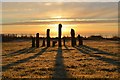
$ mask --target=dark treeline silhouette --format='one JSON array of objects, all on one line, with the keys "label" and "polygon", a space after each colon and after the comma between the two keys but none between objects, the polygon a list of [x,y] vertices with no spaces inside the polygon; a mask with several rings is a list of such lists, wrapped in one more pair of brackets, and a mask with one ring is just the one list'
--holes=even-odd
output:
[{"label": "dark treeline silhouette", "polygon": [[[0,34],[0,37],[2,37],[2,42],[6,42],[20,40],[30,40],[34,37],[33,36],[32,34]],[[39,39],[44,39],[44,37],[39,37]]]},{"label": "dark treeline silhouette", "polygon": [[[20,40],[31,40],[33,36],[34,35],[28,34],[30,35],[26,34],[20,34],[22,35],[16,34],[0,34],[0,35],[2,38],[2,42],[6,42]],[[93,35],[88,37],[83,37],[83,40],[112,40],[119,41],[120,39],[120,37],[116,36],[114,36],[110,38],[104,38],[103,36],[99,35],[95,36],[97,35]],[[68,41],[72,38],[68,36],[65,37],[65,36],[61,38],[63,39],[64,37],[67,42]],[[58,40],[58,37],[52,37],[49,39],[54,40]],[[44,39],[47,37],[41,37],[40,35],[39,39]],[[75,37],[76,39],[78,38],[76,37]]]},{"label": "dark treeline silhouette", "polygon": [[113,38],[107,38],[105,39],[112,40],[120,41],[120,37],[116,36],[111,37]]},{"label": "dark treeline silhouette", "polygon": [[32,35],[22,34],[21,35],[17,34],[0,34],[0,35],[2,38],[2,42],[6,42],[18,40],[30,40],[32,37]]},{"label": "dark treeline silhouette", "polygon": [[120,37],[116,36],[114,36],[110,38],[104,38],[103,36],[99,35],[92,35],[87,38],[83,38],[83,39],[88,40],[110,40],[119,41],[120,39]]},{"label": "dark treeline silhouette", "polygon": [[99,40],[104,39],[102,36],[98,35],[97,36],[93,35],[89,37],[88,38],[88,39],[93,40]]}]

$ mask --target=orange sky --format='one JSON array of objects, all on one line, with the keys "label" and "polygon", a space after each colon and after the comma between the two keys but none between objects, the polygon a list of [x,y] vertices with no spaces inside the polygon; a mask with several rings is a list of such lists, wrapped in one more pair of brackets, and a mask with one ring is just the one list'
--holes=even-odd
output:
[{"label": "orange sky", "polygon": [[101,2],[103,3],[97,2],[76,2],[78,3],[72,2],[71,3],[65,2],[67,3],[63,2],[54,3],[56,2],[49,3],[41,2],[37,3],[33,2],[31,3],[17,2],[19,3],[11,2],[12,3],[6,2],[6,3],[4,2],[2,6],[2,14],[3,12],[2,19],[3,24],[2,27],[2,32],[5,33],[17,33],[22,34],[20,33],[27,34],[36,34],[38,31],[41,35],[45,36],[46,32],[46,29],[51,29],[51,36],[57,36],[58,26],[59,22],[63,24],[62,30],[63,32],[62,36],[67,35],[65,36],[70,36],[70,30],[71,28],[75,29],[76,33],[77,36],[77,34],[81,34],[84,36],[88,36],[94,34],[108,35],[109,36],[113,35],[117,35],[118,31],[118,22],[117,24],[118,16],[118,6],[117,2]]}]

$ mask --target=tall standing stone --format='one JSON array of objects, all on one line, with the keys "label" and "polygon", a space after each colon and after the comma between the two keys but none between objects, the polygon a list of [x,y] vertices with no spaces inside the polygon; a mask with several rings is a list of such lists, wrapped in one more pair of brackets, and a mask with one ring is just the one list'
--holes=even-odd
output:
[{"label": "tall standing stone", "polygon": [[62,29],[61,31],[62,25],[63,24],[59,24],[58,31],[58,47],[62,47],[61,40],[61,33]]},{"label": "tall standing stone", "polygon": [[50,47],[50,29],[47,29],[47,47]]},{"label": "tall standing stone", "polygon": [[36,46],[38,49],[39,45],[39,33],[37,33],[36,36]]},{"label": "tall standing stone", "polygon": [[74,29],[71,29],[71,44],[73,48],[76,44],[75,32]]}]

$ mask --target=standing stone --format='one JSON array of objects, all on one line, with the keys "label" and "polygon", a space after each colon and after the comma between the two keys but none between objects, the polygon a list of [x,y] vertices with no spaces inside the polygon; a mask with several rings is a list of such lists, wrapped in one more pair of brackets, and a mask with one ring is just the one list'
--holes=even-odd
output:
[{"label": "standing stone", "polygon": [[79,46],[82,45],[83,45],[83,39],[79,34],[78,36]]},{"label": "standing stone", "polygon": [[58,33],[58,47],[62,47],[61,40],[61,33],[62,29],[61,31],[62,25],[63,24],[59,24]]},{"label": "standing stone", "polygon": [[52,41],[52,47],[54,47],[57,42],[58,41]]},{"label": "standing stone", "polygon": [[50,29],[47,29],[47,47],[50,47]]},{"label": "standing stone", "polygon": [[37,33],[36,36],[36,47],[39,48],[39,33]]},{"label": "standing stone", "polygon": [[76,45],[76,38],[74,38],[74,45]]},{"label": "standing stone", "polygon": [[36,38],[32,37],[32,47],[35,47],[35,39]]},{"label": "standing stone", "polygon": [[73,48],[76,44],[75,32],[74,29],[71,29],[71,44]]},{"label": "standing stone", "polygon": [[42,47],[46,46],[45,45],[45,38],[43,38],[43,42]]}]

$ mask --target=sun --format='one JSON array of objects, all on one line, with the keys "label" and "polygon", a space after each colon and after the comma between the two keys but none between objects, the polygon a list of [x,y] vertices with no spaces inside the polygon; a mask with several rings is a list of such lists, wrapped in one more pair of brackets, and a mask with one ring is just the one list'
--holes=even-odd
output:
[{"label": "sun", "polygon": [[59,18],[59,19],[63,17],[61,16],[55,16],[50,18]]}]

